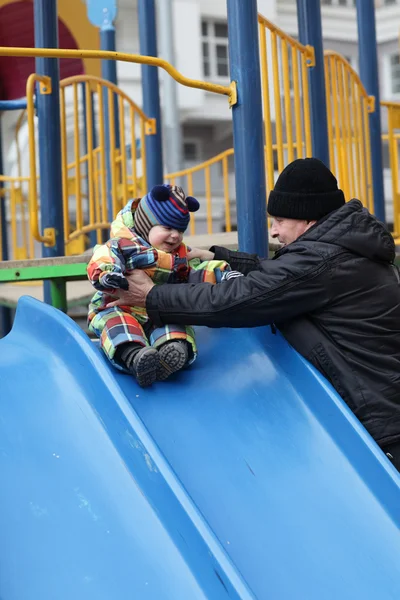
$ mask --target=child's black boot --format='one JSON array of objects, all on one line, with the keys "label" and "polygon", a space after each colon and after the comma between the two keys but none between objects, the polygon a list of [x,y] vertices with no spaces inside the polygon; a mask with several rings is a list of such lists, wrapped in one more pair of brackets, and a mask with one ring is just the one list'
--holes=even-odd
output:
[{"label": "child's black boot", "polygon": [[171,374],[180,370],[187,364],[189,357],[189,345],[187,341],[183,340],[176,340],[174,341],[167,342],[158,349],[160,362],[158,367],[157,380],[162,381],[168,378]]},{"label": "child's black boot", "polygon": [[147,387],[156,381],[159,368],[159,355],[157,350],[151,347],[147,346],[144,347],[138,344],[132,343],[127,343],[117,348],[117,360],[123,364],[134,376],[141,387]]}]

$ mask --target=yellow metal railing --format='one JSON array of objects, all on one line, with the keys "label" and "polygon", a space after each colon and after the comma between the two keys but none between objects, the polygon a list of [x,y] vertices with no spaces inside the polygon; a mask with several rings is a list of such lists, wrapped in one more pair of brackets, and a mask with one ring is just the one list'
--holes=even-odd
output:
[{"label": "yellow metal railing", "polygon": [[[29,201],[28,203],[29,191],[31,182],[29,176],[24,176],[22,172],[21,153],[19,136],[21,128],[26,119],[26,111],[22,111],[16,123],[14,140],[15,144],[17,160],[17,176],[12,176],[0,175],[0,181],[2,185],[0,196],[0,201],[5,203],[5,214],[9,215],[10,227],[9,249],[11,257],[17,260],[29,259],[34,257],[34,239],[31,232],[29,221]],[[0,243],[0,260],[3,260],[2,248]]]},{"label": "yellow metal railing", "polygon": [[153,66],[162,68],[176,81],[184,86],[203,90],[227,96],[231,107],[237,103],[236,85],[234,81],[228,86],[207,82],[188,78],[184,76],[168,62],[163,59],[157,57],[108,51],[88,50],[81,49],[77,50],[52,48],[50,49],[19,47],[0,47],[0,56],[63,58],[113,60]]},{"label": "yellow metal railing", "polygon": [[[258,15],[261,62],[262,93],[265,135],[265,156],[267,192],[274,186],[274,174],[276,170],[281,171],[284,166],[296,158],[300,158],[312,155],[310,109],[308,76],[307,69],[315,65],[314,51],[312,47],[303,45],[280,29],[261,15]],[[272,129],[275,122],[275,131]]]},{"label": "yellow metal railing", "polygon": [[[145,136],[152,133],[156,125],[117,86],[95,77],[78,76],[62,81],[60,92],[64,229],[67,253],[75,252],[74,245],[90,232],[97,231],[97,240],[101,241],[101,232],[109,227],[108,204],[110,195],[114,215],[129,198],[139,196],[147,190],[146,171]],[[312,155],[308,68],[314,65],[314,48],[302,45],[259,14],[259,24],[265,140],[265,156],[267,191],[273,187],[276,174],[289,162],[297,158]],[[333,52],[325,52],[325,61],[329,146],[331,165],[347,198],[358,196],[369,209],[373,209],[372,175],[368,115],[374,109],[373,98],[368,96],[357,75],[344,58]],[[22,177],[19,147],[17,143],[18,178],[0,177],[6,187],[1,196],[3,203],[7,194],[12,223],[11,233],[14,258],[33,257],[34,238],[48,245],[54,244],[55,234],[53,230],[40,231],[35,141],[34,86],[39,83],[38,93],[51,93],[50,80],[33,74],[27,83],[30,177]],[[165,176],[165,181],[182,185],[188,194],[198,196],[204,209],[191,218],[190,234],[199,233],[201,219],[207,232],[212,234],[216,219],[223,219],[225,231],[231,231],[235,222],[233,152],[232,148],[200,164]],[[236,85],[224,86],[189,79],[184,77],[165,61],[151,57],[106,52],[19,48],[0,48],[0,55],[106,58],[149,64],[163,68],[181,84],[229,96],[230,106],[236,102]],[[398,146],[400,133],[400,105],[383,103],[388,108],[389,132],[385,138],[389,142],[393,187],[393,196],[396,234],[400,235],[400,196]],[[104,119],[104,105],[106,101],[109,109],[108,123]],[[140,142],[141,154],[136,151],[136,141]],[[111,173],[107,181],[108,164]]]},{"label": "yellow metal railing", "polygon": [[[224,217],[225,223],[225,229],[228,233],[232,230],[231,215],[231,200],[232,196],[229,183],[229,172],[233,170],[229,168],[229,158],[233,156],[234,150],[231,148],[208,160],[193,167],[185,169],[174,173],[168,174],[163,178],[172,185],[179,184],[184,188],[187,195],[193,195],[201,197],[205,196],[206,210],[206,226],[208,235],[213,233],[213,198],[214,196],[214,211],[216,197],[222,196],[225,213]],[[219,180],[222,180],[222,191],[212,194],[212,169],[214,168]],[[190,235],[196,234],[196,213],[192,213],[190,223]],[[197,190],[194,185],[194,178],[197,174],[200,176],[196,183],[198,187]]]},{"label": "yellow metal railing", "polygon": [[[29,210],[27,197],[29,192],[30,182],[30,177],[15,177],[0,175],[0,181],[3,185],[0,196],[0,202],[4,202],[8,208],[8,212],[10,219],[10,230],[11,236],[9,241],[9,245],[11,250],[11,258],[18,260],[28,259],[34,257],[34,240],[29,227]],[[2,248],[0,243],[0,260],[3,260]]]},{"label": "yellow metal railing", "polygon": [[46,246],[55,246],[56,233],[54,228],[47,228],[41,233],[39,229],[39,205],[37,189],[38,183],[36,152],[35,117],[34,94],[36,83],[39,83],[42,93],[51,93],[51,81],[50,77],[31,74],[27,81],[27,106],[28,128],[30,177],[29,194],[29,212],[30,228],[33,236],[37,241],[42,243]]},{"label": "yellow metal railing", "polygon": [[388,133],[382,135],[382,140],[388,143],[392,190],[392,200],[393,204],[392,208],[393,228],[393,234],[395,238],[400,238],[400,168],[399,155],[400,133],[400,103],[388,102],[381,102],[381,106],[387,110],[387,115]]},{"label": "yellow metal railing", "polygon": [[[61,110],[61,125],[64,233],[66,244],[92,231],[96,231],[98,240],[101,241],[101,230],[109,228],[108,197],[111,196],[112,212],[114,216],[130,198],[138,196],[143,189],[147,189],[146,168],[145,137],[154,133],[156,126],[154,119],[149,119],[137,105],[115,85],[107,81],[94,77],[81,75],[69,78],[61,82],[60,106]],[[68,131],[67,122],[69,113],[72,122],[73,144],[72,161],[68,156]],[[108,121],[106,124],[104,106],[106,101],[108,106]],[[110,190],[107,178],[107,170],[108,164],[110,169]],[[140,142],[140,159],[136,147],[137,138]],[[71,220],[71,212],[75,215],[74,221]],[[128,156],[128,146],[130,150],[130,160]]]},{"label": "yellow metal railing", "polygon": [[359,198],[368,209],[373,213],[373,194],[369,118],[369,113],[375,110],[374,97],[368,95],[357,74],[348,62],[341,55],[328,50],[325,54],[325,70],[327,114],[330,165],[338,180],[347,200],[355,197]]},{"label": "yellow metal railing", "polygon": [[[109,227],[107,211],[107,195],[111,194],[114,214],[129,197],[137,196],[147,188],[146,177],[146,162],[144,136],[155,131],[156,124],[145,116],[141,110],[120,90],[111,84],[95,78],[82,76],[61,82],[61,118],[62,140],[64,235],[67,246],[67,252],[71,252],[73,244],[88,232],[96,230],[98,240],[101,236],[101,230]],[[13,237],[13,258],[30,256],[33,251],[33,239],[48,246],[54,245],[56,233],[54,228],[40,229],[35,125],[34,94],[37,83],[41,94],[51,93],[51,82],[49,78],[33,74],[27,81],[27,116],[29,136],[29,157],[30,175],[20,179],[28,186],[30,238],[26,241],[24,254]],[[231,107],[237,102],[235,81],[227,86],[186,78],[166,61],[158,58],[114,52],[98,51],[0,47],[0,56],[7,56],[108,59],[149,65],[163,68],[179,83],[185,86],[200,89],[227,96]],[[66,93],[69,86],[72,90],[74,151],[72,161],[68,158],[67,125],[68,120]],[[18,178],[2,177],[4,184],[10,183],[10,208],[12,216],[18,207],[22,210],[24,199],[17,186]],[[86,115],[87,149],[82,149],[82,116],[79,111],[80,95],[84,87],[86,94]],[[106,134],[107,128],[102,115],[105,100],[109,108],[109,124],[116,119],[119,124],[119,132],[109,125],[109,143],[110,154],[106,156]],[[98,145],[94,142],[93,113],[98,114]],[[140,131],[141,156],[139,161],[136,155],[137,126]],[[107,190],[106,164],[110,164],[111,190]],[[21,178],[21,158],[17,142],[18,173]],[[126,139],[130,139],[131,159],[127,157]],[[96,97],[94,109],[92,103],[92,91]],[[24,213],[23,222],[27,221],[25,201]],[[6,189],[1,200],[5,201]],[[75,219],[70,218],[75,210]]]}]

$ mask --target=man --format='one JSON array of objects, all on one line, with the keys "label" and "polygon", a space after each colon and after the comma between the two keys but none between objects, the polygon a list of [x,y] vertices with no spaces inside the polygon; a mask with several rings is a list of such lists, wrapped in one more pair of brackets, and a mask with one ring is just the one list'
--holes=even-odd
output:
[{"label": "man", "polygon": [[205,284],[154,286],[144,273],[139,271],[132,272],[129,291],[120,290],[120,299],[111,304],[145,306],[152,320],[157,324],[204,325],[210,327],[249,327],[274,324],[294,348],[314,365],[330,382],[396,466],[400,470],[400,275],[394,263],[395,249],[393,238],[383,225],[364,208],[359,200],[351,200],[347,204],[334,176],[324,164],[315,158],[294,160],[280,175],[268,201],[268,212],[274,218],[271,232],[283,245],[272,260],[216,247],[207,252],[194,250],[192,255],[208,258],[224,259],[244,275],[219,286]]}]

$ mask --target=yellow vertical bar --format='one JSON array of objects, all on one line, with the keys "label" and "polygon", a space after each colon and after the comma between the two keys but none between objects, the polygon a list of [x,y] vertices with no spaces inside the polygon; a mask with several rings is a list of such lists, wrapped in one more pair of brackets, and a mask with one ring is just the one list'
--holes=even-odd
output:
[{"label": "yellow vertical bar", "polygon": [[94,158],[93,151],[94,153],[93,142],[93,115],[90,84],[86,81],[85,86],[86,110],[87,149],[88,180],[89,211],[89,224],[93,226],[96,221],[95,212],[94,183],[95,178],[94,175]]},{"label": "yellow vertical bar", "polygon": [[127,203],[128,199],[127,170],[126,143],[125,142],[125,120],[124,99],[120,94],[119,99],[119,114],[120,136],[121,161],[122,179],[123,197],[124,205]]},{"label": "yellow vertical bar", "polygon": [[[0,209],[0,261],[4,260],[3,259],[2,246],[2,233],[1,233],[3,230],[2,215],[2,211]],[[4,195],[0,195],[0,204],[3,203],[5,203],[5,199]],[[5,186],[3,189],[5,190]]]},{"label": "yellow vertical bar", "polygon": [[[187,176],[187,193],[189,196],[193,196],[193,175],[191,171]],[[190,235],[195,235],[195,230],[196,228],[195,223],[195,219],[194,214],[196,213],[191,213],[190,224]]]},{"label": "yellow vertical bar", "polygon": [[67,137],[66,114],[65,91],[65,87],[60,87],[60,109],[61,131],[61,150],[62,172],[62,184],[63,206],[64,234],[64,240],[67,241],[69,237],[70,228],[69,211],[68,177]]},{"label": "yellow vertical bar", "polygon": [[[333,108],[335,127],[335,136],[336,148],[338,159],[338,166],[337,177],[339,181],[341,189],[345,188],[344,187],[344,182],[345,176],[343,170],[343,158],[341,150],[341,132],[339,112],[338,99],[337,72],[336,67],[336,63],[334,57],[330,57],[331,61],[332,85],[332,96]],[[346,193],[346,189],[342,190]]]},{"label": "yellow vertical bar", "polygon": [[331,79],[332,75],[331,74],[329,57],[325,57],[324,63],[325,69],[325,89],[326,93],[327,115],[328,144],[329,146],[329,155],[330,165],[333,172],[336,172],[336,166],[333,137],[332,109]]},{"label": "yellow vertical bar", "polygon": [[360,199],[361,193],[361,179],[363,175],[361,166],[360,151],[358,135],[357,116],[357,110],[356,93],[358,89],[357,83],[352,77],[350,88],[350,92],[352,103],[353,125],[352,139],[354,146],[356,161],[355,193],[356,197]]},{"label": "yellow vertical bar", "polygon": [[229,185],[229,180],[228,161],[228,157],[224,156],[222,160],[222,165],[223,179],[224,189],[225,211],[225,216],[226,232],[231,232],[231,219],[230,208]]},{"label": "yellow vertical bar", "polygon": [[272,146],[273,142],[269,87],[268,62],[266,39],[266,30],[263,23],[259,23],[260,50],[261,58],[262,88],[262,94],[264,118],[265,144],[265,165],[266,179],[267,195],[274,185],[274,169],[273,150]]},{"label": "yellow vertical bar", "polygon": [[291,106],[290,74],[289,66],[288,43],[286,40],[281,40],[282,56],[283,79],[284,91],[284,110],[285,114],[286,136],[288,158],[288,162],[292,162],[294,159],[293,136],[292,111]]},{"label": "yellow vertical bar", "polygon": [[174,186],[176,185],[176,181],[175,177],[170,177],[169,180],[170,185]]},{"label": "yellow vertical bar", "polygon": [[28,187],[28,195],[27,199],[25,203],[25,208],[27,216],[27,232],[29,243],[29,258],[34,258],[34,238],[30,227],[29,216],[30,216],[29,209],[29,197],[30,192],[29,187],[32,183],[30,179],[28,177],[27,181]]},{"label": "yellow vertical bar", "polygon": [[356,100],[356,110],[357,132],[357,138],[360,151],[361,165],[360,176],[361,188],[360,201],[366,206],[368,200],[367,195],[367,174],[366,159],[364,143],[363,127],[362,110],[362,95],[360,95],[360,90],[358,86],[356,88],[357,97]]},{"label": "yellow vertical bar", "polygon": [[145,123],[144,119],[140,116],[140,127],[141,135],[140,133],[141,143],[141,150],[142,172],[142,195],[145,195],[147,192],[147,162],[146,155],[145,132]]},{"label": "yellow vertical bar", "polygon": [[280,172],[284,167],[283,139],[282,130],[282,122],[281,99],[278,53],[277,42],[277,37],[275,32],[271,32],[272,55],[273,75],[275,109],[276,138],[277,140],[277,145],[278,167]]},{"label": "yellow vertical bar", "polygon": [[12,239],[11,243],[12,249],[12,257],[14,260],[17,259],[18,253],[17,224],[17,218],[16,203],[14,183],[11,179],[10,184],[10,203],[11,229]]},{"label": "yellow vertical bar", "polygon": [[73,99],[74,121],[74,148],[75,158],[74,162],[75,166],[75,184],[76,206],[76,230],[80,231],[83,226],[82,199],[81,192],[81,181],[80,158],[80,139],[79,116],[78,87],[75,82],[73,85]]},{"label": "yellow vertical bar", "polygon": [[205,188],[206,194],[207,216],[207,233],[211,235],[213,231],[212,218],[212,212],[211,189],[210,167],[205,167]]},{"label": "yellow vertical bar", "polygon": [[107,199],[106,163],[105,133],[104,114],[104,106],[102,84],[97,84],[98,104],[99,127],[100,155],[100,168],[101,190],[101,221],[104,223],[108,222]]},{"label": "yellow vertical bar", "polygon": [[119,209],[117,195],[117,174],[116,151],[116,147],[115,116],[114,93],[111,89],[108,89],[109,132],[110,144],[110,154],[109,158],[110,160],[112,196],[113,215],[115,216]]},{"label": "yellow vertical bar", "polygon": [[348,146],[346,120],[346,108],[347,100],[344,96],[343,81],[343,63],[338,61],[336,63],[336,69],[338,88],[338,109],[340,109],[341,125],[341,144],[342,166],[343,179],[341,179],[341,187],[343,190],[347,199],[350,199],[351,196],[348,163],[348,152],[347,150]]},{"label": "yellow vertical bar", "polygon": [[301,58],[302,84],[303,95],[304,117],[305,144],[306,146],[306,157],[312,157],[311,125],[311,120],[310,116],[311,114],[309,94],[308,79],[308,74],[307,59],[304,53],[302,53]]},{"label": "yellow vertical bar", "polygon": [[131,142],[131,155],[132,169],[133,191],[133,196],[138,197],[137,172],[137,163],[136,140],[136,125],[135,112],[132,106],[130,108],[130,120]]},{"label": "yellow vertical bar", "polygon": [[20,181],[18,185],[20,213],[21,225],[22,244],[25,251],[24,255],[28,259],[29,251],[28,246],[27,227],[27,223],[25,205],[23,194],[22,182]]},{"label": "yellow vertical bar", "polygon": [[389,160],[391,174],[392,186],[393,213],[394,229],[394,235],[397,234],[398,229],[397,224],[397,199],[396,180],[395,175],[394,152],[394,144],[396,143],[394,137],[393,119],[392,112],[392,107],[388,107],[388,138]]},{"label": "yellow vertical bar", "polygon": [[293,81],[293,94],[294,106],[295,122],[296,140],[297,158],[303,158],[303,142],[302,138],[301,115],[301,97],[299,76],[298,50],[294,45],[292,48],[292,59]]},{"label": "yellow vertical bar", "polygon": [[[370,212],[374,213],[373,183],[372,175],[371,154],[370,136],[369,125],[369,120],[368,103],[367,98],[363,98],[363,103],[364,111],[363,109],[364,123],[364,131],[366,148],[367,168],[367,207]],[[380,108],[378,106],[378,111]]]},{"label": "yellow vertical bar", "polygon": [[[393,152],[394,156],[393,159],[394,169],[392,172],[392,177],[395,183],[395,194],[393,200],[394,220],[395,232],[399,237],[400,233],[400,211],[399,198],[400,200],[399,191],[399,158],[398,143],[399,141],[398,136],[394,136],[393,143]],[[395,109],[398,110],[398,108]]]},{"label": "yellow vertical bar", "polygon": [[351,98],[349,84],[349,77],[353,77],[346,63],[343,65],[344,101],[344,110],[346,126],[347,148],[347,160],[349,175],[349,181],[350,197],[356,197],[355,183],[354,162],[353,150],[352,133],[351,104]]}]

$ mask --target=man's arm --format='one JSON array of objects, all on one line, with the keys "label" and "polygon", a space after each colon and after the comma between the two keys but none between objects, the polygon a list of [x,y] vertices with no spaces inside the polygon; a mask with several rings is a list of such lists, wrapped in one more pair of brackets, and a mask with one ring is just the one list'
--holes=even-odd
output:
[{"label": "man's arm", "polygon": [[223,260],[229,263],[232,269],[233,270],[238,271],[246,275],[252,271],[260,269],[260,265],[264,261],[255,254],[233,251],[223,247],[213,246],[209,250],[214,253],[215,260]]},{"label": "man's arm", "polygon": [[259,271],[253,271],[245,277],[240,277],[218,285],[202,284],[163,285],[154,287],[147,293],[146,306],[149,316],[157,325],[171,324],[204,325],[210,327],[253,327],[287,320],[323,307],[330,301],[330,277],[327,263],[316,253],[307,252],[306,257],[302,254],[287,254],[276,260],[266,260],[261,262]]}]

